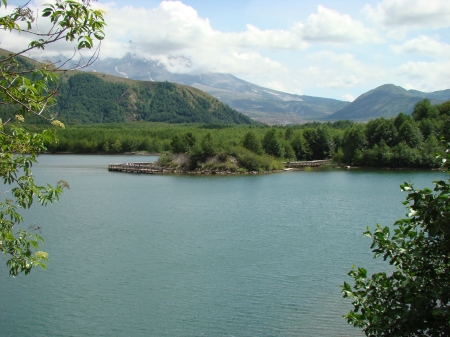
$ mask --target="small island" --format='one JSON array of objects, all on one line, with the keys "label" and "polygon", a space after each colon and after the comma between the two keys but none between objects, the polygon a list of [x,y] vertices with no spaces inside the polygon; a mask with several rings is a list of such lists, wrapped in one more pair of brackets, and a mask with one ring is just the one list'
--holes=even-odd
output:
[{"label": "small island", "polygon": [[290,169],[309,167],[316,167],[331,163],[332,160],[323,160],[292,162],[282,162],[281,165],[271,170],[249,170],[242,165],[236,158],[230,155],[218,155],[209,157],[202,163],[197,162],[194,167],[192,163],[193,159],[189,154],[174,154],[170,155],[162,155],[157,161],[152,163],[148,162],[136,162],[116,163],[108,165],[108,170],[112,171],[130,173],[153,174],[182,173],[180,174],[202,174],[206,175],[211,174],[225,175],[232,174],[250,174],[271,173],[292,170]]},{"label": "small island", "polygon": [[153,174],[165,174],[169,173],[190,174],[201,174],[205,175],[212,174],[219,174],[223,175],[234,174],[254,174],[280,172],[286,169],[280,161],[275,165],[268,165],[265,167],[257,164],[249,169],[244,164],[240,163],[236,157],[228,154],[222,154],[211,156],[199,161],[195,156],[183,153],[178,154],[163,154],[157,161],[152,163],[148,162],[133,162],[109,164],[107,170],[112,171],[130,173]]}]

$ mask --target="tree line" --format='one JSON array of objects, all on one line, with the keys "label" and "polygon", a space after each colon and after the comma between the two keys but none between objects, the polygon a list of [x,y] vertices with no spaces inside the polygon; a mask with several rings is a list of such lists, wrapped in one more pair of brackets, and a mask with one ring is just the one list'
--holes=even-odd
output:
[{"label": "tree line", "polygon": [[439,136],[449,136],[450,124],[450,101],[434,106],[426,99],[416,104],[412,116],[400,113],[393,119],[378,118],[365,123],[357,123],[349,121],[342,121],[323,123],[316,122],[302,125],[284,126],[200,124],[132,123],[77,125],[58,130],[59,143],[48,146],[50,152],[95,153],[118,153],[140,151],[159,153],[167,152],[176,153],[199,153],[202,142],[208,143],[209,150],[203,152],[213,155],[222,152],[234,153],[237,147],[256,156],[268,155],[280,161],[332,159],[346,165],[371,167],[434,168],[439,167],[439,163],[434,154],[442,150],[439,140]]},{"label": "tree line", "polygon": [[377,167],[386,167],[437,168],[440,164],[436,158],[435,154],[443,150],[439,140],[441,136],[448,137],[450,128],[450,101],[437,105],[432,105],[427,98],[415,105],[412,115],[407,115],[400,113],[394,118],[389,119],[379,118],[370,121],[366,124],[356,124],[346,130],[342,136],[340,149],[336,152],[333,158],[349,165]]}]

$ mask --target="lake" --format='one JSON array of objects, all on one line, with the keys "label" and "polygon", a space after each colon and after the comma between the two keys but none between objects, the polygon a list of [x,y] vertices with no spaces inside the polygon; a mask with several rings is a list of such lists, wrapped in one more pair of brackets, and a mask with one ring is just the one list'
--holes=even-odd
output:
[{"label": "lake", "polygon": [[421,171],[321,169],[257,175],[209,176],[177,175],[137,175],[107,171],[107,163],[153,160],[157,157],[77,155],[42,155],[33,171],[38,181],[54,184],[62,178],[71,185],[59,202],[45,208],[37,205],[23,213],[26,222],[21,226],[40,225],[45,242],[41,248],[50,254],[47,270],[34,269],[28,276],[8,277],[4,259],[0,267],[2,294],[0,302],[0,336],[363,336],[360,331],[348,325],[342,317],[351,308],[350,301],[342,298],[340,288],[353,264],[367,268],[370,273],[390,269],[383,261],[373,260],[370,248],[371,240],[361,235],[367,226],[388,225],[405,216],[406,210],[402,204],[406,194],[400,191],[399,185],[406,181],[413,181],[416,187],[432,187],[432,180],[446,178],[442,172]]}]

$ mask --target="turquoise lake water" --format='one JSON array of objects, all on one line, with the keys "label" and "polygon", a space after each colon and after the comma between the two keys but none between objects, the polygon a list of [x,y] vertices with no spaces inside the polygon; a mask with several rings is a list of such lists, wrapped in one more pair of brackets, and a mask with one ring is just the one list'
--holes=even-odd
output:
[{"label": "turquoise lake water", "polygon": [[412,181],[418,187],[432,186],[432,180],[445,178],[444,174],[436,171],[379,171],[331,169],[327,170],[299,171],[262,175],[218,176],[164,175],[138,175],[107,172],[107,163],[152,160],[156,157],[118,156],[42,155],[34,171],[37,181],[55,183],[61,179],[67,180],[71,187],[56,204],[45,208],[36,206],[23,214],[26,221],[23,227],[39,225],[46,242],[41,248],[51,254],[47,270],[34,270],[27,276],[9,277],[3,260],[0,267],[2,294],[0,301],[0,336],[363,336],[361,332],[348,325],[342,317],[350,308],[350,302],[342,298],[339,288],[353,264],[366,267],[369,273],[388,269],[385,263],[372,259],[371,240],[362,236],[366,226],[389,225],[406,214],[402,201],[406,198],[398,186],[405,181]]}]

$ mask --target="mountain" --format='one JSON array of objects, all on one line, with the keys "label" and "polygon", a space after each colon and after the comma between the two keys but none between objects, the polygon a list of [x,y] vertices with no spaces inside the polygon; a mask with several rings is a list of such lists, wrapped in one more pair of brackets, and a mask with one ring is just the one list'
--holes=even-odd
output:
[{"label": "mountain", "polygon": [[[130,54],[120,59],[115,58],[99,59],[87,70],[138,80],[153,81],[167,81],[191,86],[211,94],[222,102],[254,119],[271,124],[279,124],[298,123],[313,119],[321,119],[346,106],[350,103],[333,99],[290,94],[262,87],[240,79],[230,74],[214,73],[209,73],[194,75],[171,73],[162,65],[154,61],[141,59]],[[174,62],[181,63],[188,68],[190,64],[188,59],[179,56]]]},{"label": "mountain", "polygon": [[72,123],[97,123],[135,121],[144,121],[178,123],[234,124],[253,124],[257,122],[229,107],[210,95],[195,88],[168,82],[130,81],[124,82],[117,78],[113,78],[104,74],[79,72],[63,79],[56,105],[52,110],[57,112],[60,119]]},{"label": "mountain", "polygon": [[390,84],[385,84],[363,94],[350,104],[330,115],[327,119],[332,120],[355,120],[366,121],[374,118],[383,117],[395,117],[401,112],[408,114],[412,112],[415,104],[420,101],[426,98],[430,99],[432,104],[438,104],[450,99],[450,90],[446,90],[427,93],[415,90],[408,91],[401,87]]},{"label": "mountain", "polygon": [[[107,123],[131,121],[146,121],[176,123],[236,124],[257,124],[253,120],[222,103],[216,98],[196,88],[167,82],[155,82],[131,80],[105,74],[76,71],[66,71],[61,73],[60,79],[61,81],[56,100],[56,104],[49,109],[48,113],[66,123],[73,124]],[[14,112],[10,105],[0,105],[0,118],[9,118]],[[39,63],[21,56],[20,60],[24,67],[39,67]],[[42,119],[32,115],[28,117],[29,122],[41,123]],[[6,51],[0,49],[0,57],[8,55]]]},{"label": "mountain", "polygon": [[[149,84],[166,81],[190,86],[191,93],[195,87],[200,95],[200,90],[213,96],[230,107],[256,120],[270,124],[281,124],[300,123],[313,120],[348,120],[365,121],[379,117],[394,117],[400,112],[411,113],[415,104],[426,97],[434,104],[438,104],[450,99],[450,89],[428,93],[416,90],[406,90],[401,87],[390,84],[383,85],[359,96],[353,103],[331,99],[301,95],[295,95],[266,88],[242,80],[230,74],[214,73],[209,73],[194,75],[171,73],[161,64],[154,61],[141,59],[129,54],[120,59],[116,58],[99,59],[91,66],[86,69],[107,81],[117,83],[126,83],[135,87],[144,86],[153,87]],[[148,118],[147,114],[131,114],[132,109],[141,107],[137,104],[124,115],[123,119],[128,120]],[[171,60],[190,68],[190,59],[178,57]],[[185,120],[190,118],[171,116],[172,120]],[[3,53],[0,48],[0,58]]]},{"label": "mountain", "polygon": [[410,90],[408,91],[411,95],[422,98],[428,98],[431,100],[437,100],[446,101],[450,99],[450,89],[446,89],[448,90],[434,91],[436,92],[427,93],[416,90]]}]

